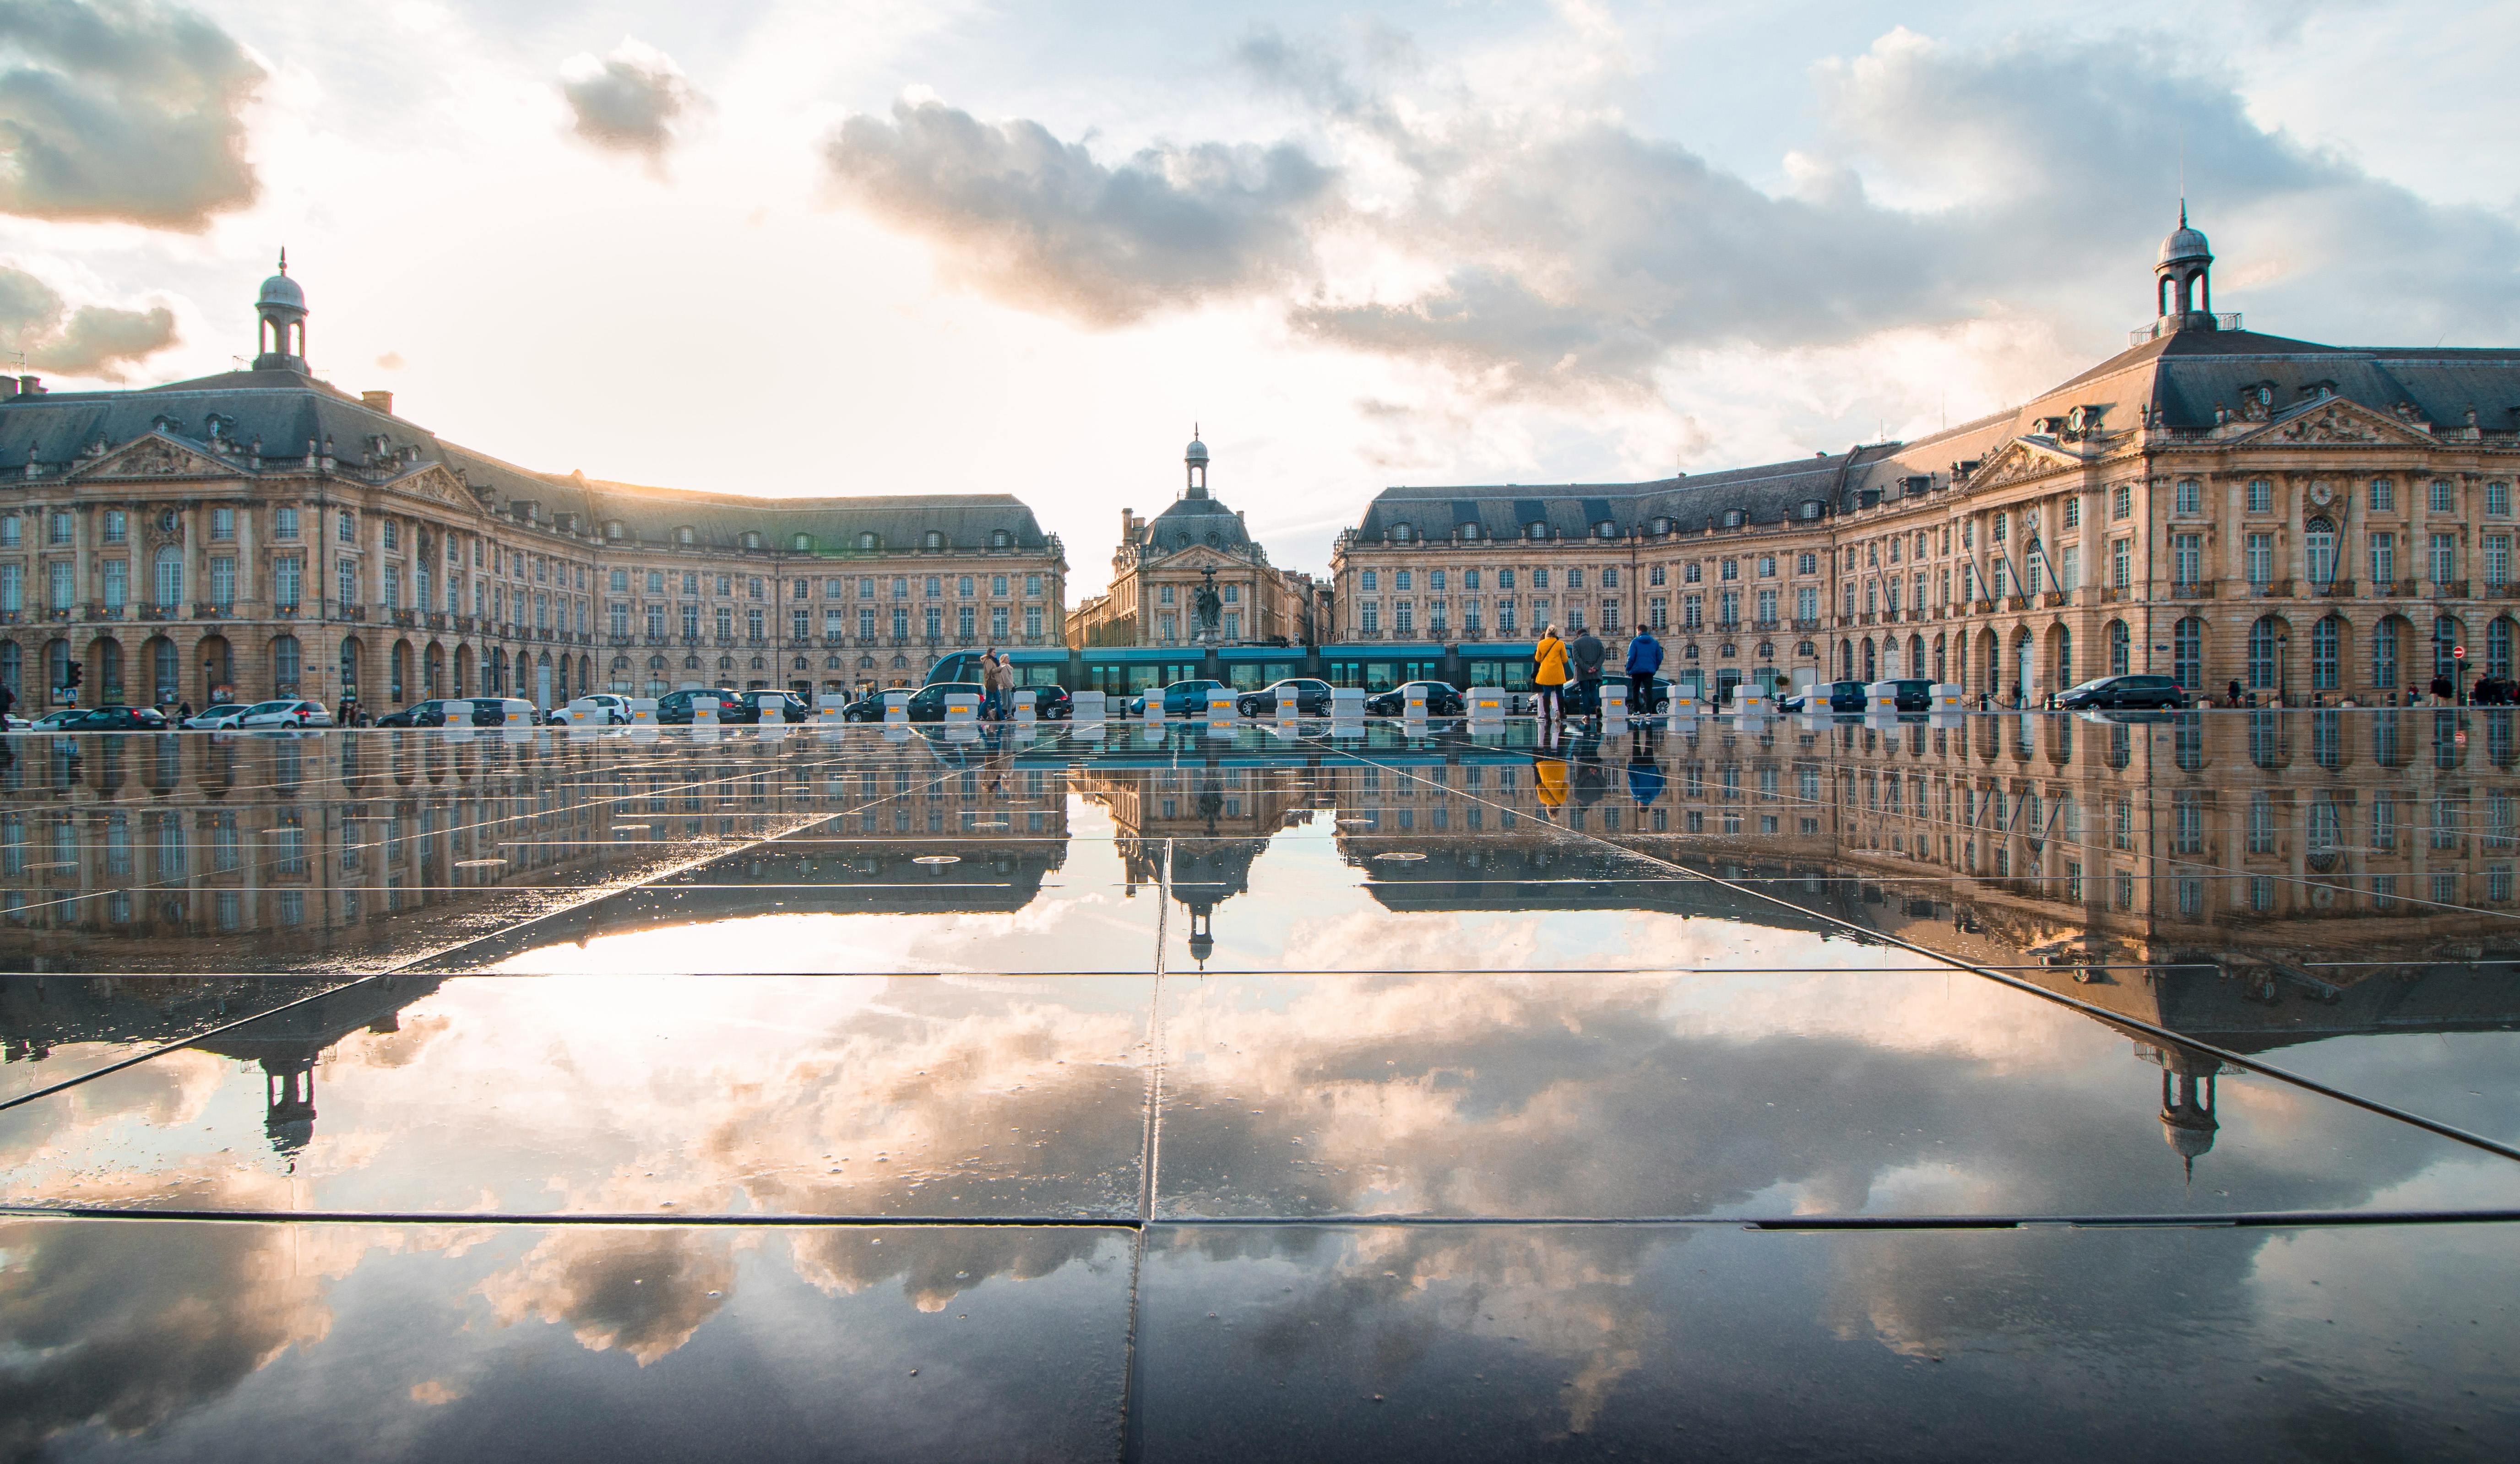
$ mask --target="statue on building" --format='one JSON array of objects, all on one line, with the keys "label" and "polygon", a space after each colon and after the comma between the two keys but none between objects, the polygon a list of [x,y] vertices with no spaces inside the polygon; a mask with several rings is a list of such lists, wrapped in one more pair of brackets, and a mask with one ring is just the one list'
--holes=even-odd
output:
[{"label": "statue on building", "polygon": [[1202,640],[1214,641],[1221,618],[1221,598],[1214,582],[1214,569],[1210,567],[1203,571],[1204,580],[1193,596],[1194,612]]}]

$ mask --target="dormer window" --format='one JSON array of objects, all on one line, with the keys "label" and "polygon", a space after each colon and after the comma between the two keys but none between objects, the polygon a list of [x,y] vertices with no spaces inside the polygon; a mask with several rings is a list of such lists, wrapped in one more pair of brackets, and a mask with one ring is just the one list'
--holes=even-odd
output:
[{"label": "dormer window", "polygon": [[690,526],[679,526],[673,531],[675,544],[688,548],[697,544],[696,530]]},{"label": "dormer window", "polygon": [[1595,524],[1594,528],[1597,537],[1603,540],[1609,540],[1617,537],[1617,527],[1615,521],[1605,519]]},{"label": "dormer window", "polygon": [[1728,530],[1742,527],[1746,517],[1745,510],[1738,509],[1730,509],[1723,511],[1722,526]]},{"label": "dormer window", "polygon": [[749,551],[757,551],[763,547],[763,538],[757,531],[744,531],[741,536],[740,544],[742,549]]},{"label": "dormer window", "polygon": [[604,527],[604,535],[608,542],[617,542],[623,539],[625,532],[625,525],[620,520],[608,520]]},{"label": "dormer window", "polygon": [[1389,531],[1390,541],[1397,543],[1408,543],[1412,536],[1412,527],[1407,521],[1393,524]]},{"label": "dormer window", "polygon": [[1805,500],[1800,507],[1800,516],[1805,520],[1817,520],[1822,516],[1824,507],[1822,500]]},{"label": "dormer window", "polygon": [[873,532],[863,532],[858,536],[857,545],[860,551],[867,552],[878,551],[880,547],[880,540],[878,535]]},{"label": "dormer window", "polygon": [[945,535],[940,531],[930,530],[923,535],[922,544],[924,549],[931,552],[942,552],[946,547]]},{"label": "dormer window", "polygon": [[809,535],[800,533],[793,536],[791,540],[791,550],[798,553],[810,553],[812,548],[812,541]]},{"label": "dormer window", "polygon": [[1012,538],[1010,532],[1002,529],[992,531],[990,539],[990,548],[1001,550],[1011,548],[1012,544]]},{"label": "dormer window", "polygon": [[1535,520],[1525,524],[1525,535],[1528,540],[1537,541],[1548,539],[1548,527],[1545,521]]},{"label": "dormer window", "polygon": [[1476,542],[1481,538],[1480,527],[1476,522],[1462,524],[1459,526],[1459,534],[1462,542]]},{"label": "dormer window", "polygon": [[1668,535],[1672,530],[1673,520],[1667,516],[1658,516],[1651,520],[1650,526],[1652,534],[1658,537]]}]

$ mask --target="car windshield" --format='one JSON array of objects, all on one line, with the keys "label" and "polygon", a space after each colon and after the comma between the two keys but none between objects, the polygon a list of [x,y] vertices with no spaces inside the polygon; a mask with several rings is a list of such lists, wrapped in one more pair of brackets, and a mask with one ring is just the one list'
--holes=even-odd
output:
[{"label": "car windshield", "polygon": [[253,705],[248,710],[253,713],[260,713],[284,711],[291,707],[292,703],[285,701],[271,701]]},{"label": "car windshield", "polygon": [[2077,691],[2093,690],[2120,679],[2112,676],[2102,676],[2084,683],[2070,689]]}]

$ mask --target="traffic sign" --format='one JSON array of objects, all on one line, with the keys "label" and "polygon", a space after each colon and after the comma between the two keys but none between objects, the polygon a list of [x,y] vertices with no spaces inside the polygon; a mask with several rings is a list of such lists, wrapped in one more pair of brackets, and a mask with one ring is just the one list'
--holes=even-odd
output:
[{"label": "traffic sign", "polygon": [[2453,646],[2452,654],[2454,659],[2463,660],[2467,657],[2466,648],[2462,645]]}]

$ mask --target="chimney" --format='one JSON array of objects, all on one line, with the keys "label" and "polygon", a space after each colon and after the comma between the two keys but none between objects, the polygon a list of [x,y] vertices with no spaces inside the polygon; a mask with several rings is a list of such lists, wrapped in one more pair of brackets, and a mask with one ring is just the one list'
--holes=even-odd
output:
[{"label": "chimney", "polygon": [[15,377],[0,377],[0,402],[16,397],[19,393],[19,384]]},{"label": "chimney", "polygon": [[364,390],[361,394],[362,403],[370,409],[389,416],[393,410],[393,393],[388,390]]},{"label": "chimney", "polygon": [[44,389],[36,376],[26,375],[16,378],[18,394],[32,396],[44,394]]}]

